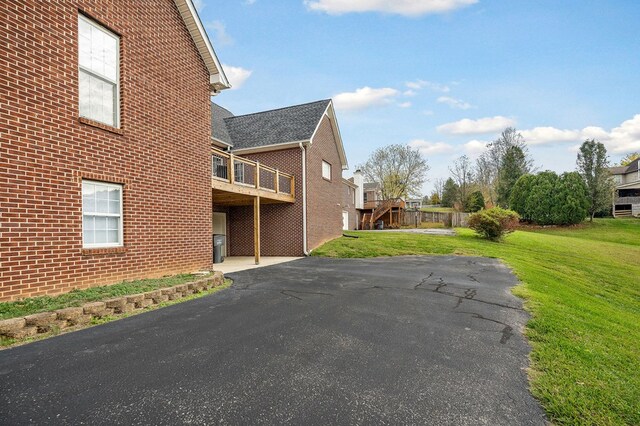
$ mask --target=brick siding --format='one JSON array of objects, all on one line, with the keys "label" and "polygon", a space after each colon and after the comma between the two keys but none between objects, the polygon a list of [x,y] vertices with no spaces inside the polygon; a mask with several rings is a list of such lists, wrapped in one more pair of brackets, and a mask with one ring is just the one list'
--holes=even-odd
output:
[{"label": "brick siding", "polygon": [[[296,201],[292,204],[261,204],[261,256],[304,256],[302,231],[303,223],[302,175],[302,154],[299,148],[289,149],[244,155],[244,157],[264,164],[295,176],[295,193]],[[230,207],[228,216],[229,232],[229,256],[254,256],[253,221],[253,206],[241,206],[239,207]]]},{"label": "brick siding", "polygon": [[[158,276],[211,268],[211,223],[209,74],[172,0],[118,1],[68,1],[4,0],[0,7],[0,301],[44,294],[53,294],[130,279]],[[106,126],[93,126],[78,117],[78,14],[79,10],[120,35],[121,128],[113,131]],[[124,249],[83,250],[81,178],[124,183]]]},{"label": "brick siding", "polygon": [[[330,240],[342,235],[342,209],[341,205],[343,197],[342,169],[337,147],[329,116],[324,116],[312,143],[307,151],[307,200],[308,247],[311,250]],[[331,164],[331,180],[328,181],[322,177],[322,160]]]}]

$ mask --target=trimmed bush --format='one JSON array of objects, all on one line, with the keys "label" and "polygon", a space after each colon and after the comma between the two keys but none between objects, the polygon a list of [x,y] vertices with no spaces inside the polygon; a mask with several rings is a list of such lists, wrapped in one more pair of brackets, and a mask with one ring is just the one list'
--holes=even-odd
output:
[{"label": "trimmed bush", "polygon": [[505,235],[514,231],[519,222],[519,215],[513,211],[504,209],[497,207],[480,211],[470,215],[468,221],[468,226],[482,237],[494,241],[500,241]]}]

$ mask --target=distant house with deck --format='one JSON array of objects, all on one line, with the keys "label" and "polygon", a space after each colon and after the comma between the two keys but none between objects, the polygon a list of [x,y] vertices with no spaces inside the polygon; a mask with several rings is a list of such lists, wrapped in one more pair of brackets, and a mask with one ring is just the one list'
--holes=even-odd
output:
[{"label": "distant house with deck", "polygon": [[616,186],[613,207],[613,217],[635,216],[636,217],[640,216],[640,159],[636,159],[627,166],[611,167],[610,171],[615,181]]}]

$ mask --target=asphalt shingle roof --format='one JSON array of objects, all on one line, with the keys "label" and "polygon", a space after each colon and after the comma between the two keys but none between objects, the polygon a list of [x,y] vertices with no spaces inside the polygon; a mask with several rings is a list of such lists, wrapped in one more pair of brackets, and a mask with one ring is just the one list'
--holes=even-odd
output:
[{"label": "asphalt shingle roof", "polygon": [[638,171],[640,167],[640,158],[631,162],[629,165],[625,166],[620,166],[610,167],[609,169],[610,173],[615,174],[626,174]]},{"label": "asphalt shingle roof", "polygon": [[267,111],[239,116],[234,116],[228,111],[212,102],[212,132],[216,138],[233,145],[234,149],[250,148],[306,140],[310,139],[331,100],[323,100],[314,102]]},{"label": "asphalt shingle roof", "polygon": [[218,105],[212,102],[211,107],[211,116],[212,136],[216,139],[226,143],[232,145],[231,138],[227,130],[227,128],[223,120],[227,118],[233,117],[233,114],[229,111]]}]

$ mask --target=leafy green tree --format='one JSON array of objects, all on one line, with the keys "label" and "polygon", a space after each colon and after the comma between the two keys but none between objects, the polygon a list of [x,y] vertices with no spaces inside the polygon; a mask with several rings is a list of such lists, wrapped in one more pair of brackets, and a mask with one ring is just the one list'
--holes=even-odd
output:
[{"label": "leafy green tree", "polygon": [[638,152],[635,152],[628,154],[620,161],[619,165],[622,166],[627,166],[637,159],[640,158],[640,153]]},{"label": "leafy green tree", "polygon": [[473,191],[469,196],[466,203],[466,212],[477,212],[485,208],[485,202],[484,197],[481,191]]},{"label": "leafy green tree", "polygon": [[437,205],[441,203],[441,201],[440,197],[437,192],[434,191],[429,198],[429,200],[430,204],[435,205]]},{"label": "leafy green tree", "polygon": [[522,148],[514,145],[507,148],[503,158],[501,167],[499,173],[499,178],[497,186],[497,202],[502,207],[509,207],[509,202],[512,190],[513,187],[519,178],[527,173],[529,168],[527,164],[527,160]]},{"label": "leafy green tree", "polygon": [[527,199],[530,193],[532,185],[537,178],[533,175],[527,174],[522,176],[517,180],[512,189],[509,202],[511,209],[517,212],[520,216],[522,220],[531,221],[531,217],[526,208]]},{"label": "leafy green tree", "polygon": [[577,172],[568,172],[562,174],[558,179],[555,193],[553,210],[553,224],[568,225],[580,223],[587,217],[589,204],[587,187],[582,178]]},{"label": "leafy green tree", "polygon": [[522,219],[541,225],[568,225],[582,222],[587,215],[588,199],[586,186],[581,176],[575,172],[565,173],[559,176],[554,172],[547,171],[532,175],[525,175],[518,179],[513,188],[510,199],[510,203],[514,210],[520,214]]},{"label": "leafy green tree", "polygon": [[390,199],[404,197],[418,196],[425,181],[429,166],[418,150],[405,145],[396,144],[376,149],[370,156],[365,164],[360,167],[369,182],[374,182],[380,185],[382,199]]},{"label": "leafy green tree", "polygon": [[584,180],[588,191],[589,206],[588,210],[591,222],[596,213],[603,210],[612,204],[613,193],[615,186],[614,182],[610,174],[607,153],[606,149],[603,144],[593,139],[584,141],[580,148],[577,157],[577,165],[578,171]]},{"label": "leafy green tree", "polygon": [[442,207],[453,207],[457,199],[458,193],[458,187],[452,178],[448,178],[444,185],[443,192],[441,202]]}]

